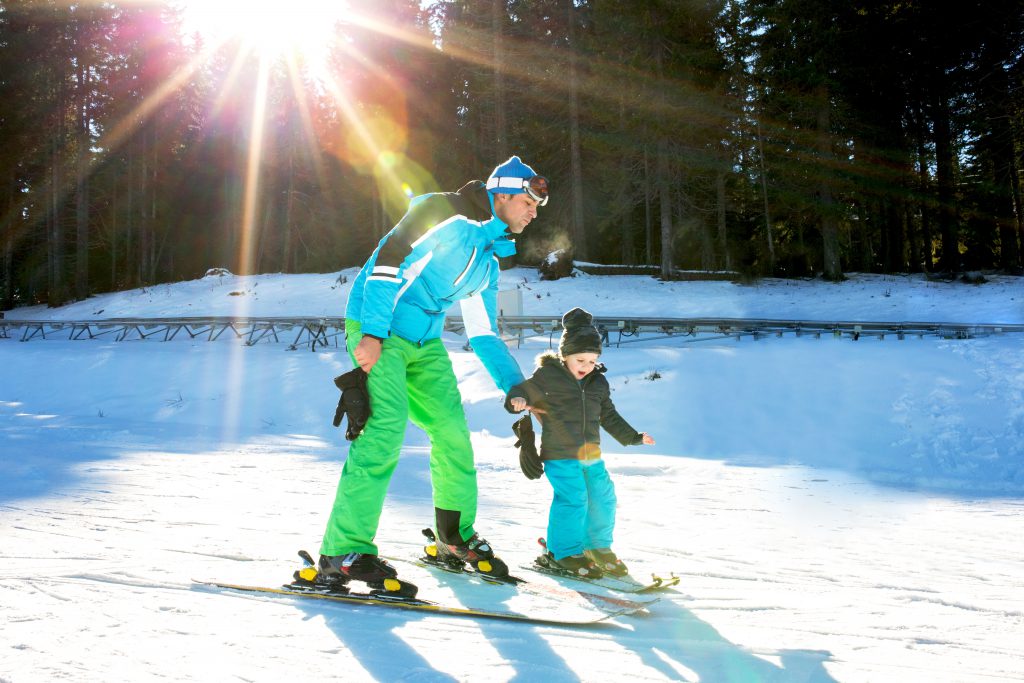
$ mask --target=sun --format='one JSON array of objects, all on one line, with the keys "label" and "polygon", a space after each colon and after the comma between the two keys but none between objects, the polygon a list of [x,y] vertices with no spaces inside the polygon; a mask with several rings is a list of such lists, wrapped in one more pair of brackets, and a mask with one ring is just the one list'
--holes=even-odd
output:
[{"label": "sun", "polygon": [[200,33],[213,43],[237,42],[241,48],[265,58],[301,58],[312,64],[323,64],[336,34],[336,27],[350,12],[349,3],[339,0],[180,0],[186,30]]}]

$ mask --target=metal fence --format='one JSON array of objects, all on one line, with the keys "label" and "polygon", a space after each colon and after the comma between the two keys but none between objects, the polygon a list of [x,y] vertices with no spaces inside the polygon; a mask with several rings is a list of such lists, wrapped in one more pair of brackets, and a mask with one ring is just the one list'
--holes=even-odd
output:
[{"label": "metal fence", "polygon": [[[343,346],[344,317],[290,318],[185,317],[179,318],[125,318],[76,321],[0,319],[0,339],[27,341],[52,339],[133,341],[156,340],[168,342],[177,339],[213,341],[233,338],[247,345],[261,343],[285,343],[288,349],[303,347],[313,350],[329,346]],[[797,336],[893,339],[932,336],[950,339],[965,339],[1024,331],[1024,324],[916,322],[827,321],[730,318],[652,318],[596,317],[594,321],[609,346],[669,339],[679,341],[704,341],[727,338],[759,338],[792,334]],[[561,333],[560,316],[504,316],[499,319],[500,332],[506,341],[519,344],[530,338],[545,337],[552,347]],[[446,332],[465,334],[461,317],[448,317],[445,324]]]}]

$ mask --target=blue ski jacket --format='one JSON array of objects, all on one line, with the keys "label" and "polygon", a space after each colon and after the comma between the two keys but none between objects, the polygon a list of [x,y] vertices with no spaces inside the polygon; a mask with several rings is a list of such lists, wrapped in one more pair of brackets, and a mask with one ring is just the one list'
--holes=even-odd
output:
[{"label": "blue ski jacket", "polygon": [[459,301],[467,335],[473,349],[499,388],[505,393],[524,379],[520,368],[498,335],[496,311],[499,273],[498,257],[515,254],[515,243],[509,237],[506,224],[493,214],[493,197],[482,182],[473,180],[455,193],[431,193],[413,198],[407,212],[395,227],[383,237],[353,283],[346,309],[346,317],[360,322],[362,333],[383,339],[393,334],[417,344],[441,337],[446,311]]}]

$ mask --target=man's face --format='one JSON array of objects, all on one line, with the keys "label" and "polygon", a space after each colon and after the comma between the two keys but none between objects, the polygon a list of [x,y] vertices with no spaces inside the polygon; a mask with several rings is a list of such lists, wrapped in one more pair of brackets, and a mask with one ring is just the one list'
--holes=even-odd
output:
[{"label": "man's face", "polygon": [[514,194],[496,194],[494,199],[495,215],[509,226],[509,231],[514,234],[520,234],[525,228],[537,215],[538,202],[525,193]]}]

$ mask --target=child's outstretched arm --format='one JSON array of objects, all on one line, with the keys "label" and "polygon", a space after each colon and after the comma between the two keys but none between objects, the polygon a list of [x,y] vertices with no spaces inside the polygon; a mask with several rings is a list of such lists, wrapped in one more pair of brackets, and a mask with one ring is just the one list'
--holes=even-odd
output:
[{"label": "child's outstretched arm", "polygon": [[600,421],[603,428],[624,446],[638,445],[642,444],[653,445],[655,440],[647,434],[637,431],[620,415],[609,397],[603,399]]}]

